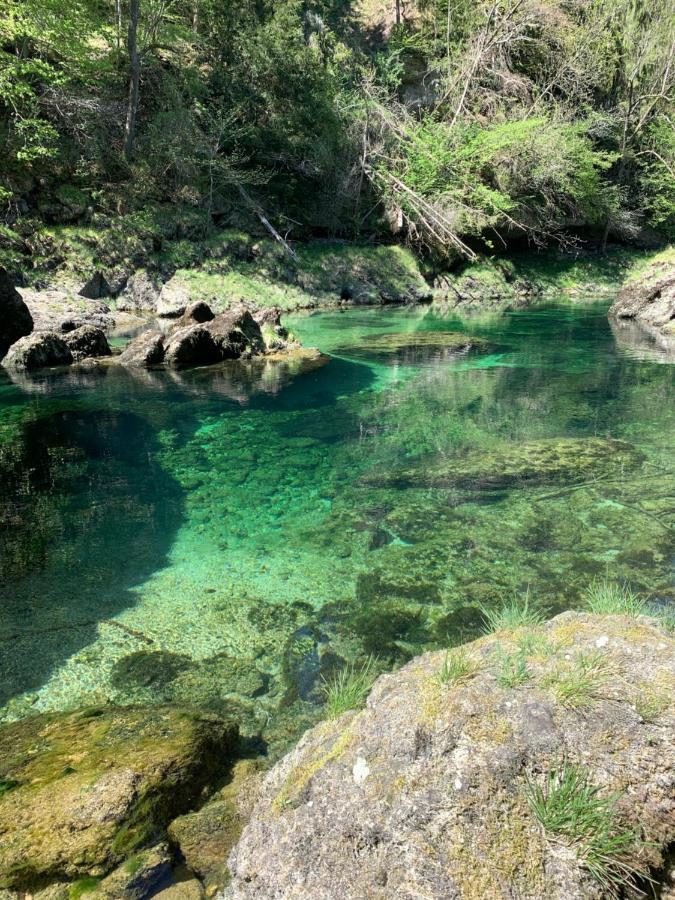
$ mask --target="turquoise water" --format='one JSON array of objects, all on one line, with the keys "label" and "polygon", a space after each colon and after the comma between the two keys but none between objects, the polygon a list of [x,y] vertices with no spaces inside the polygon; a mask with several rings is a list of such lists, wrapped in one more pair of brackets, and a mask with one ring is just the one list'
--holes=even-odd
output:
[{"label": "turquoise water", "polygon": [[[287,322],[306,345],[318,346],[330,357],[324,366],[262,362],[181,373],[137,373],[115,368],[14,378],[0,373],[0,718],[85,704],[183,702],[236,713],[247,733],[262,732],[272,749],[281,748],[321,714],[321,679],[347,662],[375,654],[379,668],[392,668],[425,649],[452,645],[479,632],[481,604],[496,604],[524,590],[552,612],[578,605],[594,577],[627,583],[658,604],[672,599],[675,413],[672,369],[654,348],[611,333],[604,305],[559,305],[464,321],[429,308],[326,312],[294,317]],[[477,339],[463,350],[442,335],[458,331]]]}]

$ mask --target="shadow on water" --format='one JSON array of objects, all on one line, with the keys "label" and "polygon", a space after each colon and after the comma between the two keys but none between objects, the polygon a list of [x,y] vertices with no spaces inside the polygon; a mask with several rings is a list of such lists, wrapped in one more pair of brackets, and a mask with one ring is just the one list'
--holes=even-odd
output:
[{"label": "shadow on water", "polygon": [[40,687],[59,664],[96,638],[98,624],[136,602],[130,589],[163,566],[182,517],[182,488],[154,461],[158,445],[154,430],[136,414],[107,410],[77,411],[70,408],[25,423],[16,440],[3,447],[0,458],[0,704],[22,692]]}]

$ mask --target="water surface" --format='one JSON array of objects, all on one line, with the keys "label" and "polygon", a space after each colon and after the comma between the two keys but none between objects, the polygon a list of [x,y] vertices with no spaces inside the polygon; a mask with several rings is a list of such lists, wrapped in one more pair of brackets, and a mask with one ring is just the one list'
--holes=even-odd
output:
[{"label": "water surface", "polygon": [[[280,748],[320,714],[322,678],[343,664],[375,654],[381,667],[394,667],[424,649],[451,645],[478,633],[480,608],[526,590],[553,612],[578,605],[594,577],[626,582],[657,603],[672,597],[675,414],[672,369],[649,344],[636,346],[611,333],[604,305],[561,305],[462,321],[430,308],[322,312],[288,320],[296,335],[332,356],[327,365],[306,371],[266,362],[181,373],[67,372],[0,380],[0,714],[4,719],[82,704],[180,702],[236,713],[247,732],[262,731],[273,748]],[[471,350],[450,352],[432,340],[407,336],[451,331],[467,333],[486,342]],[[419,481],[432,467],[444,473],[442,484]],[[372,335],[403,335],[396,350]],[[555,464],[544,471],[541,460],[553,454]]]}]

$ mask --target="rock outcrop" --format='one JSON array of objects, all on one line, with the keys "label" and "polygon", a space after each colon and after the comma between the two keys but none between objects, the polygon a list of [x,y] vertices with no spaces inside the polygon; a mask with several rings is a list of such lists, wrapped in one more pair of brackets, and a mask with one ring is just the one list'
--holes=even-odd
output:
[{"label": "rock outcrop", "polygon": [[22,289],[22,296],[33,318],[35,330],[40,331],[50,330],[60,332],[71,331],[83,325],[90,325],[107,330],[113,326],[114,320],[109,306],[99,300],[90,300],[71,292],[60,290],[42,290]]},{"label": "rock outcrop", "polygon": [[117,301],[117,309],[125,311],[155,311],[160,295],[160,288],[156,279],[151,276],[145,269],[140,269],[130,276],[123,291]]},{"label": "rock outcrop", "polygon": [[10,347],[3,361],[3,365],[9,369],[30,371],[42,368],[68,365],[73,362],[73,355],[63,336],[51,331],[37,331],[20,339]]},{"label": "rock outcrop", "polygon": [[30,334],[33,329],[33,319],[29,310],[19,293],[15,288],[6,270],[0,266],[0,359],[6,354],[10,346],[21,338]]},{"label": "rock outcrop", "polygon": [[646,271],[628,282],[621,290],[615,302],[610,309],[610,317],[620,320],[632,320],[645,330],[660,338],[665,339],[671,344],[675,344],[675,259],[669,252],[658,257]]},{"label": "rock outcrop", "polygon": [[182,315],[191,302],[190,292],[187,286],[179,276],[174,276],[162,286],[159,296],[156,303],[156,312],[158,316],[168,318],[177,318]]},{"label": "rock outcrop", "polygon": [[171,819],[188,810],[212,781],[225,773],[237,740],[237,727],[220,718],[171,707],[95,709],[73,713],[36,716],[0,729],[0,885],[22,891],[54,881],[104,876],[130,855],[160,839]]},{"label": "rock outcrop", "polygon": [[91,325],[84,325],[63,335],[63,340],[70,350],[74,361],[79,361],[86,358],[97,358],[111,355],[111,350],[103,330]]},{"label": "rock outcrop", "polygon": [[165,335],[160,331],[152,329],[140,334],[129,342],[118,359],[120,363],[127,366],[147,368],[159,365],[163,362],[164,354]]},{"label": "rock outcrop", "polygon": [[213,337],[207,328],[202,325],[195,324],[178,329],[167,338],[164,359],[167,365],[178,368],[194,367],[214,364],[223,358]]},{"label": "rock outcrop", "polygon": [[[675,640],[652,619],[565,613],[546,624],[498,632],[454,651],[428,653],[377,681],[364,708],[312,728],[292,751],[268,773],[252,815],[229,861],[234,880],[221,896],[229,900],[405,898],[563,900],[611,897],[616,883],[629,879],[631,870],[657,874],[675,837]],[[562,785],[577,803],[566,801]],[[583,817],[592,810],[599,822]]]}]

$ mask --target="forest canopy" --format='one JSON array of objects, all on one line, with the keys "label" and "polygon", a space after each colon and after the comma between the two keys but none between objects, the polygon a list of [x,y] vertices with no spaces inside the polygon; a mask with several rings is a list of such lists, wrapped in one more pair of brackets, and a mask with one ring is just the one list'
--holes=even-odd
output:
[{"label": "forest canopy", "polygon": [[237,222],[261,208],[292,239],[320,235],[406,240],[438,256],[471,258],[479,247],[502,247],[514,242],[565,244],[589,233],[602,245],[609,239],[632,241],[647,228],[675,238],[675,0],[258,0],[6,0],[0,20],[0,201],[4,233],[25,231],[36,222],[101,222],[114,215],[138,215],[168,204],[198,213],[205,230]]}]

